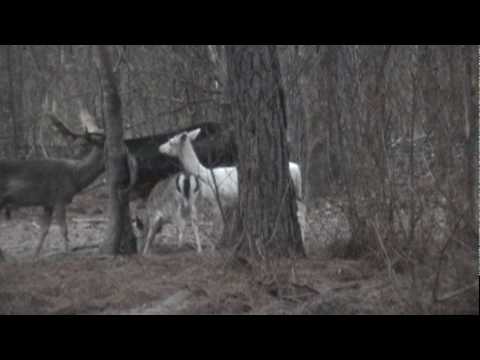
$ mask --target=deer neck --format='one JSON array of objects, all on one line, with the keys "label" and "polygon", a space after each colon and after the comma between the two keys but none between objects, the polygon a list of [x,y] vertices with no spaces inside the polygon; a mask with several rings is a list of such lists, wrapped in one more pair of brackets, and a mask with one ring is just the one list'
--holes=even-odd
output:
[{"label": "deer neck", "polygon": [[81,190],[88,186],[105,170],[103,149],[98,146],[94,146],[90,153],[83,159],[77,162],[74,166],[74,175],[77,189]]},{"label": "deer neck", "polygon": [[196,154],[190,141],[186,141],[182,149],[180,160],[186,172],[192,175],[200,177],[202,179],[208,179],[208,175],[209,173],[208,169],[203,166],[198,158],[197,154]]}]

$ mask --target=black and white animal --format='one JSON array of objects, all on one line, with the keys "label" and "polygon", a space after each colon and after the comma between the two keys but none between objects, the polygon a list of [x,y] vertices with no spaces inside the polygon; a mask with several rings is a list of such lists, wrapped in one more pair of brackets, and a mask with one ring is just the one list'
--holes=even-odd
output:
[{"label": "black and white animal", "polygon": [[236,145],[232,132],[222,124],[211,122],[204,122],[180,129],[151,136],[134,139],[127,139],[125,142],[130,154],[134,157],[138,165],[138,169],[137,180],[132,189],[131,194],[132,199],[140,198],[146,200],[148,196],[157,183],[178,174],[182,171],[182,166],[178,159],[170,157],[158,152],[158,147],[176,135],[197,128],[201,129],[201,135],[195,140],[193,145],[201,161],[211,167],[236,165],[237,159],[237,152]]},{"label": "black and white animal", "polygon": [[[197,155],[192,143],[201,133],[201,129],[197,129],[192,131],[181,133],[173,137],[159,148],[160,153],[177,158],[182,165],[185,172],[191,175],[198,177],[202,184],[202,192],[203,196],[212,202],[216,202],[216,197],[217,191],[222,205],[229,207],[235,205],[238,199],[238,173],[237,168],[233,166],[227,167],[218,167],[210,169],[206,168],[201,162]],[[297,215],[300,221],[302,236],[304,241],[305,208],[301,200],[302,196],[302,180],[300,168],[298,164],[290,162],[289,167],[290,173],[297,197],[298,210]]]},{"label": "black and white animal", "polygon": [[[135,160],[136,167],[135,182],[131,184],[130,194],[131,200],[141,199],[145,201],[156,184],[182,172],[182,166],[178,159],[163,154],[158,152],[158,147],[179,133],[187,132],[193,129],[201,129],[201,135],[197,137],[193,145],[201,161],[210,166],[219,166],[234,165],[237,160],[237,150],[232,131],[228,128],[221,124],[212,122],[205,122],[156,135],[124,140],[131,158]],[[48,115],[58,130],[67,138],[74,139],[81,137],[80,133],[76,134],[62,124],[54,114]],[[94,121],[92,115],[85,115],[90,122]]]},{"label": "black and white animal", "polygon": [[178,246],[183,245],[184,234],[188,219],[191,223],[196,242],[197,253],[202,253],[202,244],[198,229],[198,213],[197,202],[202,193],[202,185],[198,178],[194,176],[181,173],[165,181],[158,183],[151,192],[147,202],[146,225],[137,216],[135,224],[142,238],[145,238],[145,243],[141,251],[144,255],[148,253],[150,247],[157,234],[161,233],[164,226],[168,224],[172,224],[177,228]]}]

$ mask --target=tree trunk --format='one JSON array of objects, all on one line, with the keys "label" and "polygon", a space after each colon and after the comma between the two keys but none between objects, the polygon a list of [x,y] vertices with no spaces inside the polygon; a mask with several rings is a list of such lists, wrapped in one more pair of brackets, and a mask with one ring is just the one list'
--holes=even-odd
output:
[{"label": "tree trunk", "polygon": [[122,255],[135,254],[137,251],[136,240],[131,226],[128,189],[129,183],[129,175],[126,148],[123,141],[123,127],[121,109],[121,103],[114,77],[111,60],[106,46],[102,45],[97,45],[97,51],[99,62],[99,67],[105,101],[106,113],[105,119],[107,139],[107,161],[106,165],[109,188],[109,222],[107,230],[107,236],[100,251],[105,254],[116,255]]},{"label": "tree trunk", "polygon": [[12,140],[13,158],[16,158],[18,154],[17,123],[17,119],[15,87],[14,85],[15,81],[14,62],[14,56],[15,54],[13,50],[15,45],[7,45],[7,63],[8,73],[9,103],[10,116],[12,129]]},{"label": "tree trunk", "polygon": [[271,257],[296,256],[306,254],[301,239],[299,223],[296,216],[297,210],[295,191],[289,175],[289,157],[287,145],[287,119],[277,50],[274,45],[230,45],[226,50],[229,79],[229,86],[239,154],[238,178],[239,182],[239,202],[235,218],[231,225],[225,227],[223,242],[235,246],[237,256],[265,259]]},{"label": "tree trunk", "polygon": [[473,237],[478,237],[478,198],[477,194],[478,188],[478,141],[479,137],[478,120],[478,112],[474,110],[478,103],[478,82],[479,76],[476,64],[478,50],[476,46],[465,45],[463,54],[465,63],[464,88],[465,144],[464,149],[465,155],[466,183],[467,189],[466,193],[467,197],[469,226]]}]

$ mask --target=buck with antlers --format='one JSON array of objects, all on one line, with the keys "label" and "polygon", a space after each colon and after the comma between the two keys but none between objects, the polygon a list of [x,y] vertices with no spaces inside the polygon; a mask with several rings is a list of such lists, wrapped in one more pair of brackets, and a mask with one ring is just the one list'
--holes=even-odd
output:
[{"label": "buck with antlers", "polygon": [[[3,208],[18,207],[43,207],[43,212],[40,223],[41,233],[39,242],[34,255],[39,256],[49,230],[53,214],[55,213],[65,244],[65,250],[69,252],[69,245],[68,230],[66,222],[66,206],[72,202],[75,195],[92,183],[104,170],[104,135],[99,131],[86,111],[82,109],[80,116],[86,131],[82,137],[87,143],[93,145],[90,153],[82,159],[78,160],[61,159],[31,160],[0,160],[0,212]],[[51,117],[58,129],[66,129],[55,116]]]},{"label": "buck with antlers", "polygon": [[[173,137],[181,133],[190,131],[194,129],[201,129],[201,133],[193,143],[193,145],[200,161],[210,167],[225,166],[236,164],[237,158],[237,151],[235,142],[231,131],[223,125],[215,122],[203,122],[194,125],[167,132],[149,136],[125,140],[125,144],[128,150],[129,158],[135,160],[136,166],[135,181],[132,185],[131,189],[131,200],[139,198],[146,201],[150,193],[158,182],[169,178],[180,173],[182,169],[182,165],[178,159],[162,154],[158,152],[158,147]],[[76,136],[70,132],[63,130],[62,132],[64,136]]]}]

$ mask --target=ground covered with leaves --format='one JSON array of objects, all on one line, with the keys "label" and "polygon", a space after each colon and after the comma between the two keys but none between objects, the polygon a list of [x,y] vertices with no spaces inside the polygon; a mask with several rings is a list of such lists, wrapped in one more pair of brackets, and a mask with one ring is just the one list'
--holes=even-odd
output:
[{"label": "ground covered with leaves", "polygon": [[[38,239],[39,231],[35,223],[38,210],[22,210],[15,212],[13,221],[0,221],[0,245],[6,256],[6,261],[0,263],[0,314],[256,314],[412,314],[412,307],[397,294],[400,288],[408,286],[408,277],[400,276],[394,287],[386,270],[365,258],[356,260],[336,258],[323,252],[319,234],[311,242],[310,256],[306,259],[282,260],[266,265],[239,264],[222,252],[210,252],[207,247],[201,256],[195,252],[193,240],[180,248],[175,243],[175,230],[167,228],[163,237],[158,237],[149,256],[113,257],[98,255],[98,248],[106,227],[105,206],[88,206],[93,200],[86,195],[78,197],[70,208],[68,221],[73,249],[69,254],[65,254],[58,227],[52,227],[41,256],[37,261],[32,258]],[[430,313],[478,313],[478,288],[427,309]],[[328,233],[329,228],[338,227],[339,221],[328,207],[321,215],[322,219],[336,218],[334,223],[319,225],[319,221],[310,219],[310,238],[316,233]],[[208,219],[203,219],[200,229],[203,236],[212,236]]]}]

